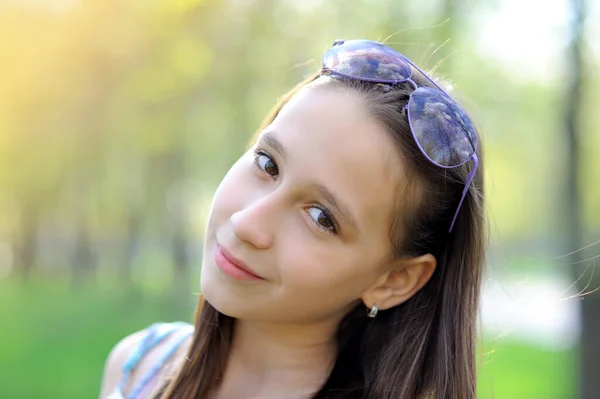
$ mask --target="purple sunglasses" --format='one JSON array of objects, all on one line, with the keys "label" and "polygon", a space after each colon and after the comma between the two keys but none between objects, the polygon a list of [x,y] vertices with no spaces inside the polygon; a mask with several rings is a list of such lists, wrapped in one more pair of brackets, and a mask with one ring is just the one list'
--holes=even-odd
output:
[{"label": "purple sunglasses", "polygon": [[[406,108],[408,112],[408,119],[412,134],[420,150],[431,163],[443,168],[454,168],[462,165],[472,159],[475,165],[468,175],[462,195],[449,230],[451,232],[479,164],[476,153],[478,141],[474,126],[467,114],[448,94],[409,59],[393,49],[380,43],[368,40],[336,40],[331,48],[323,54],[321,72],[364,81],[394,85],[407,81],[416,88],[410,95]],[[437,89],[423,86],[419,87],[412,79],[412,72],[411,66],[429,80]]]}]

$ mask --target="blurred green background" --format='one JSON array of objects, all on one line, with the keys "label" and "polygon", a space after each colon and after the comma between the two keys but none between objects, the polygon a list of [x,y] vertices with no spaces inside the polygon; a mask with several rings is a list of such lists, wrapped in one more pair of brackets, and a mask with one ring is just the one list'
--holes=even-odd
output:
[{"label": "blurred green background", "polygon": [[479,397],[502,399],[600,399],[600,391],[581,395],[582,354],[591,350],[585,333],[600,313],[593,257],[600,253],[600,244],[569,254],[600,239],[600,168],[595,164],[600,144],[600,41],[600,5],[588,1],[584,20],[577,15],[578,1],[508,0],[246,0],[170,0],[120,1],[112,0],[0,0],[0,366],[0,398],[97,398],[105,358],[114,344],[123,337],[156,321],[190,320],[196,302],[204,225],[213,192],[278,97],[320,66],[320,56],[336,38],[368,38],[387,42],[448,83],[475,118],[484,140],[491,241],[482,301],[479,378]]}]

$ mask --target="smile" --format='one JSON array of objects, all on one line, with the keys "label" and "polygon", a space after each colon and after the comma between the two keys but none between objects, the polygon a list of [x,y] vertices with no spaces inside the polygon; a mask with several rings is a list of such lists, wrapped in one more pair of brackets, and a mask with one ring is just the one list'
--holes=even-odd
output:
[{"label": "smile", "polygon": [[254,273],[250,267],[245,264],[240,260],[236,258],[228,251],[217,244],[215,254],[215,263],[222,271],[233,279],[245,281],[260,280],[264,280],[263,278]]}]

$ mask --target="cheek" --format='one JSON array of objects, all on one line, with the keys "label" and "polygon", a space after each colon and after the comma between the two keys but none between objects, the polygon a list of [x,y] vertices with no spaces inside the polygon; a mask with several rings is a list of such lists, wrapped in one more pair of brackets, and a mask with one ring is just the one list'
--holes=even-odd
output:
[{"label": "cheek", "polygon": [[324,300],[335,302],[343,306],[348,302],[358,298],[376,279],[374,260],[364,255],[364,251],[340,245],[336,247],[328,243],[307,245],[299,240],[291,241],[285,243],[285,258],[279,263],[283,266],[279,273],[283,284],[291,290],[304,293],[304,296],[311,296],[319,301]]},{"label": "cheek", "polygon": [[237,161],[230,169],[219,185],[214,195],[209,220],[211,224],[215,219],[220,221],[229,217],[242,207],[244,200],[244,195],[248,195],[251,191],[248,183],[250,179],[244,177],[244,173],[247,173],[248,166],[246,157],[244,156]]}]

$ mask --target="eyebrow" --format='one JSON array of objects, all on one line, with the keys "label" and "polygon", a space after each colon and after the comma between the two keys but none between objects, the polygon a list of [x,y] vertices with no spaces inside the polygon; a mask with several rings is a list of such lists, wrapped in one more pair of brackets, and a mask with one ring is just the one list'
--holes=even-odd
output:
[{"label": "eyebrow", "polygon": [[338,200],[336,196],[322,184],[316,184],[317,190],[322,197],[328,202],[336,208],[341,219],[347,224],[357,229],[357,226],[348,207]]},{"label": "eyebrow", "polygon": [[[322,184],[316,183],[315,186],[319,194],[330,204],[337,209],[339,217],[341,218],[343,222],[357,229],[357,225],[348,207],[342,202],[326,187]],[[269,133],[262,135],[262,139],[283,158],[285,158],[285,150],[283,145],[276,137]]]},{"label": "eyebrow", "polygon": [[271,147],[283,158],[285,158],[285,152],[284,148],[282,144],[276,137],[271,134],[267,133],[262,136],[263,140]]}]

